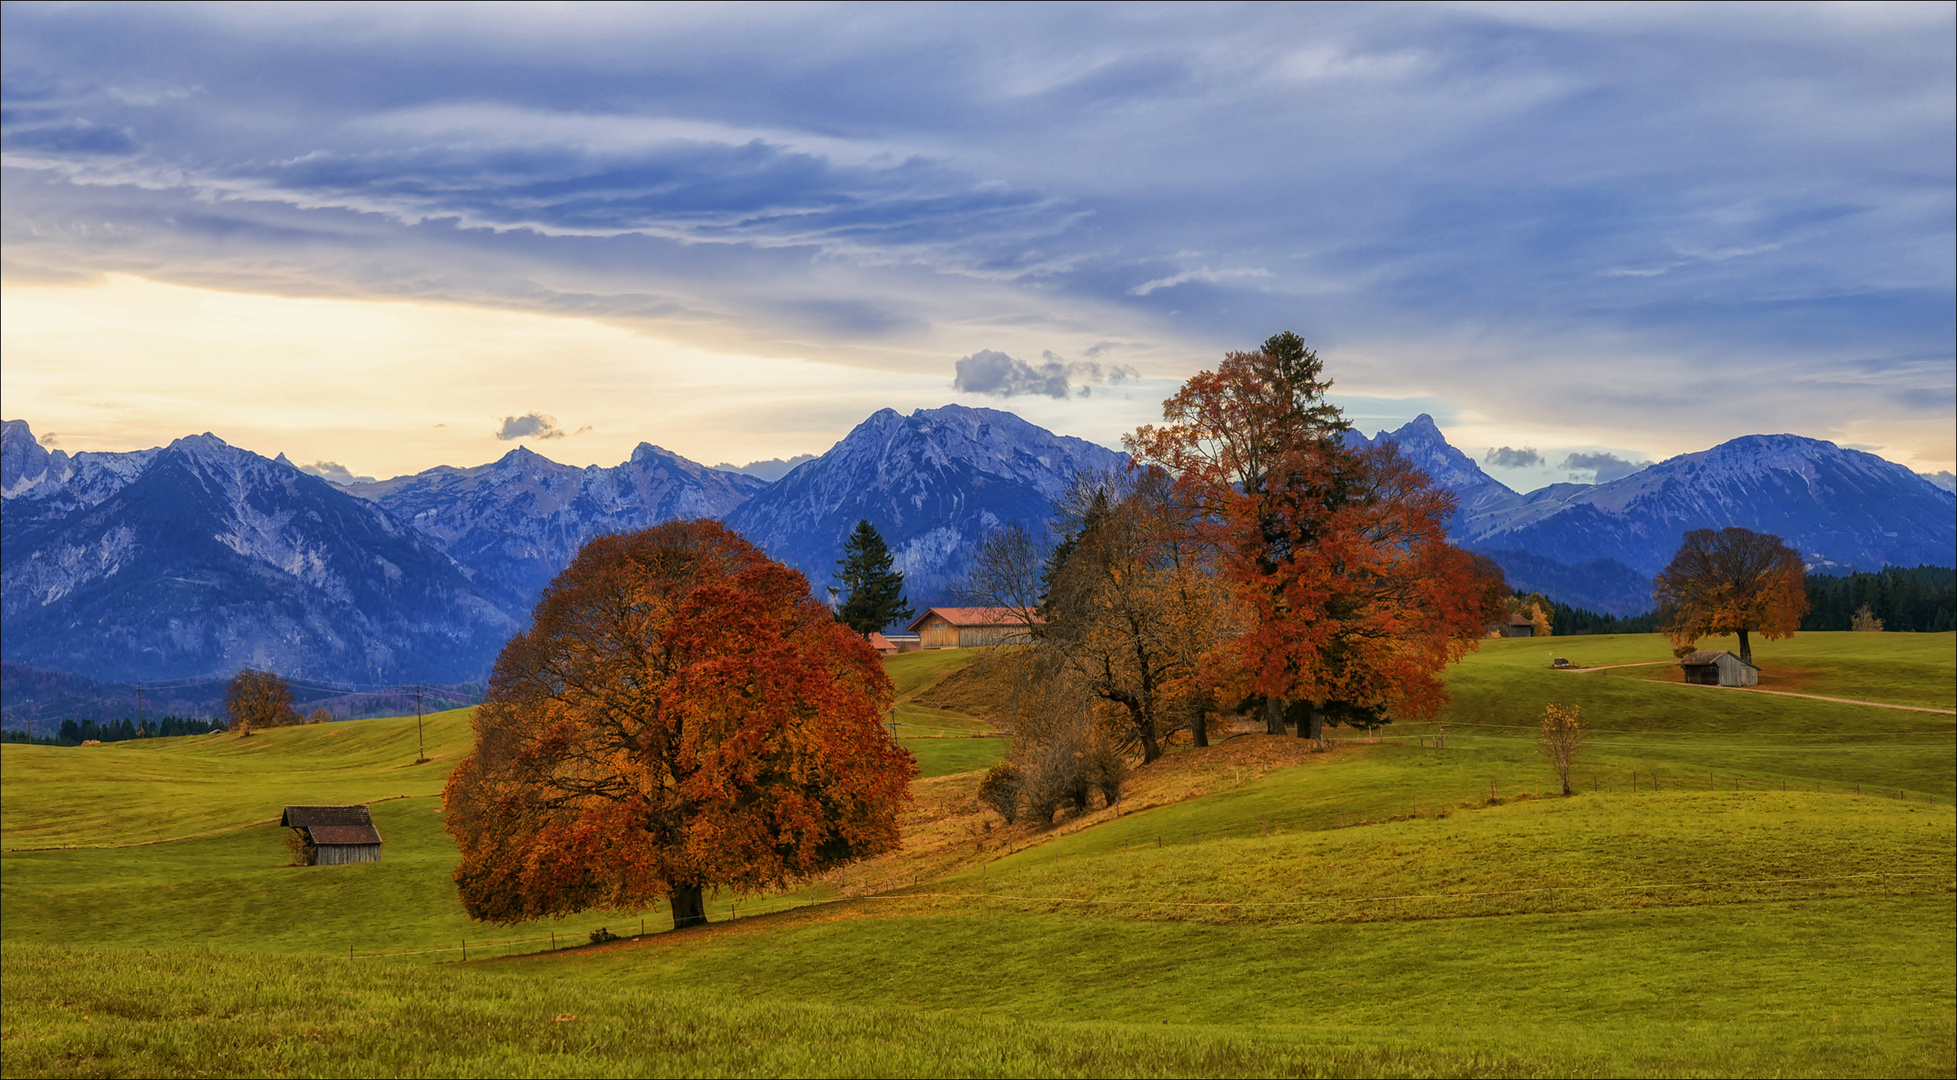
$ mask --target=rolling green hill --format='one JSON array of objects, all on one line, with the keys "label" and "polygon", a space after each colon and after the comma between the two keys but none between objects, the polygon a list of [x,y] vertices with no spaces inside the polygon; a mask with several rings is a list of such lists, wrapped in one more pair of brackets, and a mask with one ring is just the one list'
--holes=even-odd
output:
[{"label": "rolling green hill", "polygon": [[[598,912],[504,929],[469,923],[455,899],[436,791],[468,741],[464,714],[442,714],[427,726],[431,764],[416,766],[413,718],[85,748],[0,747],[0,920],[8,1075],[195,1072],[332,1073],[829,1073],[1727,1075],[1735,1073],[1953,1075],[1957,1011],[1957,716],[1665,683],[1665,664],[1574,673],[1549,669],[1552,655],[1598,666],[1668,660],[1662,638],[1638,637],[1493,641],[1449,675],[1454,700],[1433,723],[1390,725],[1376,742],[1348,730],[1324,753],[1293,737],[1244,734],[1138,769],[1122,802],[1042,830],[1007,829],[973,801],[973,768],[997,759],[1003,739],[907,738],[925,764],[903,851],[777,897],[715,898],[707,930],[666,934],[662,912]],[[1758,649],[1764,670],[1804,680],[1794,692],[1944,707],[1957,683],[1951,635],[1805,635]],[[286,801],[373,801],[387,853],[381,864],[295,869],[272,819]],[[1579,703],[1594,735],[1579,761],[1580,797],[1552,797],[1531,728],[1545,701]],[[968,653],[893,657],[902,736],[936,719],[915,701],[963,670]],[[989,723],[939,706],[945,734],[985,731]],[[654,932],[639,940],[583,946],[596,927],[637,936],[641,916]]]}]

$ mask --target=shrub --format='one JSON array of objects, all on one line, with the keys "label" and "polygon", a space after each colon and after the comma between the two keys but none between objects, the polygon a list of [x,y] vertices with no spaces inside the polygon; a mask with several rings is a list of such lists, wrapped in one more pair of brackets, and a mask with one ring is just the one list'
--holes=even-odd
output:
[{"label": "shrub", "polygon": [[1550,703],[1546,708],[1540,724],[1539,750],[1551,763],[1558,775],[1564,796],[1574,794],[1570,777],[1574,758],[1578,752],[1584,739],[1584,729],[1578,706]]},{"label": "shrub", "polygon": [[1002,762],[987,772],[980,784],[977,797],[980,802],[1001,815],[1007,825],[1013,824],[1018,817],[1024,783],[1024,777],[1020,770],[1010,762]]},{"label": "shrub", "polygon": [[1066,807],[1079,814],[1089,809],[1092,796],[1098,789],[1106,805],[1113,805],[1118,800],[1128,772],[1126,760],[1107,740],[1091,730],[1077,728],[1057,733],[1046,742],[1027,746],[1022,758],[1020,800],[1021,816],[1043,824],[1051,824],[1055,813]]}]

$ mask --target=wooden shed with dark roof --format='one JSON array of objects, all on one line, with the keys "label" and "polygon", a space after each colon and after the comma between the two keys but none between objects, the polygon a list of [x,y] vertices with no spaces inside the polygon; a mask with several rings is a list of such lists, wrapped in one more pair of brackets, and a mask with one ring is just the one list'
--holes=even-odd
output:
[{"label": "wooden shed with dark roof", "polygon": [[1686,682],[1690,684],[1724,686],[1753,686],[1758,684],[1758,668],[1729,651],[1700,650],[1684,655],[1679,661]]},{"label": "wooden shed with dark roof", "polygon": [[304,841],[305,865],[337,865],[381,860],[382,840],[372,821],[368,806],[290,805],[284,808],[280,825],[299,831]]}]

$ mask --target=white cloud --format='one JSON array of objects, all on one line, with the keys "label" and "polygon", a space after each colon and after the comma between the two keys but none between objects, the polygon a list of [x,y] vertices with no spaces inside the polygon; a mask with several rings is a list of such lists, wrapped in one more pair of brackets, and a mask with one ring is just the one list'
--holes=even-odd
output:
[{"label": "white cloud", "polygon": [[566,437],[566,433],[558,425],[554,417],[534,412],[519,416],[506,416],[494,436],[499,440],[506,441],[526,438],[547,439],[560,439]]},{"label": "white cloud", "polygon": [[1144,296],[1161,289],[1168,288],[1194,281],[1217,283],[1227,280],[1246,278],[1267,278],[1271,276],[1269,270],[1254,268],[1212,270],[1208,266],[1145,282],[1128,290],[1131,295]]}]

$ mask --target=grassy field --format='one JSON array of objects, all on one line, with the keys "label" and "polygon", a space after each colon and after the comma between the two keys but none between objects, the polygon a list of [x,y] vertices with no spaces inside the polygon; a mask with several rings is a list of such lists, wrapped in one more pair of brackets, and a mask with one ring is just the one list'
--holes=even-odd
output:
[{"label": "grassy field", "polygon": [[[447,880],[455,859],[433,796],[468,740],[466,718],[446,713],[429,726],[430,765],[414,766],[413,718],[88,748],[0,747],[1,1071],[8,1075],[756,1074],[1957,1075],[1957,716],[1669,684],[1662,664],[1579,674],[1549,669],[1553,655],[1595,665],[1670,660],[1661,637],[1496,640],[1449,675],[1454,701],[1433,724],[1390,725],[1381,741],[1338,740],[1324,753],[1292,737],[1245,734],[1138,769],[1122,802],[1042,830],[1009,829],[974,802],[977,772],[1004,752],[988,721],[946,706],[977,693],[957,651],[893,657],[901,735],[923,765],[902,851],[777,897],[714,898],[709,929],[584,947],[590,929],[662,929],[663,913],[599,912],[507,929],[468,923]],[[1817,634],[1755,647],[1764,672],[1803,680],[1796,692],[1948,707],[1957,678],[1952,636]],[[272,818],[284,802],[370,800],[388,848],[380,865],[294,869]],[[1530,729],[1547,700],[1580,704],[1595,735],[1578,762],[1583,795],[1553,798]],[[962,726],[928,730],[934,712]]]},{"label": "grassy field", "polygon": [[256,823],[276,822],[284,804],[347,803],[439,794],[451,769],[470,746],[469,709],[430,714],[423,725],[428,763],[417,766],[417,725],[413,717],[266,729],[244,738],[228,734],[141,740],[72,748],[10,744],[0,757],[10,791],[0,801],[0,844],[10,851],[28,847],[79,845],[124,845],[224,833]]},{"label": "grassy field", "polygon": [[894,729],[899,741],[917,757],[923,777],[937,777],[989,767],[1004,759],[1009,741],[998,736],[998,724],[990,718],[920,700],[931,696],[934,689],[949,677],[957,675],[972,663],[977,651],[969,649],[944,649],[906,653],[886,658],[885,666],[897,688]]}]

